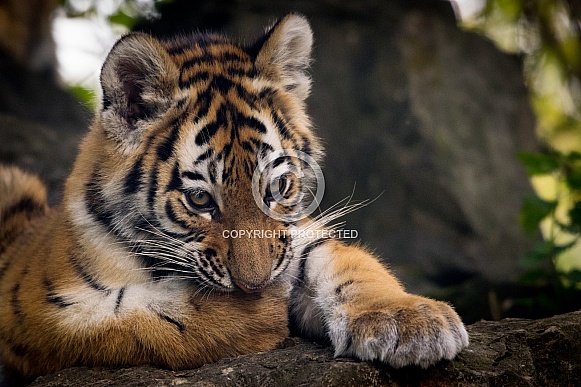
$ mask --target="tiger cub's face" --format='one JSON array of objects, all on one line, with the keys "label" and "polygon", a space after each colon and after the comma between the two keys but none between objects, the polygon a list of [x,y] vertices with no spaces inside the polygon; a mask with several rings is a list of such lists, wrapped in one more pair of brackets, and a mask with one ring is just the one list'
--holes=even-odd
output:
[{"label": "tiger cub's face", "polygon": [[76,219],[95,232],[109,235],[131,252],[128,259],[134,259],[155,278],[173,276],[191,280],[199,285],[227,291],[241,289],[248,292],[259,290],[277,278],[289,264],[293,254],[289,232],[285,232],[296,220],[301,211],[300,199],[309,188],[311,178],[298,156],[299,151],[318,159],[322,151],[312,132],[303,106],[310,87],[307,73],[313,36],[308,24],[301,16],[289,15],[277,23],[255,45],[244,47],[216,35],[195,35],[162,41],[145,34],[133,33],[124,37],[114,46],[102,69],[103,103],[93,125],[92,133],[81,151],[92,166],[84,168],[89,176],[84,182],[84,209]]}]

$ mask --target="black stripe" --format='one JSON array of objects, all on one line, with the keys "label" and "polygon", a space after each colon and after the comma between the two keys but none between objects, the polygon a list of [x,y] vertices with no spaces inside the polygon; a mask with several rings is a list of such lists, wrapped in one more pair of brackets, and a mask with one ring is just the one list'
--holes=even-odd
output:
[{"label": "black stripe", "polygon": [[213,260],[209,260],[210,268],[211,266],[212,270],[218,277],[223,278],[224,276],[224,275],[218,268],[215,264]]},{"label": "black stripe", "polygon": [[196,159],[194,163],[197,164],[207,159],[212,156],[214,152],[212,148],[210,148],[202,154]]},{"label": "black stripe", "polygon": [[186,47],[182,45],[178,46],[175,46],[168,49],[167,50],[168,54],[171,56],[175,56],[180,55],[184,53],[186,49]]},{"label": "black stripe", "polygon": [[119,289],[118,295],[115,303],[114,312],[116,314],[118,314],[125,291],[125,289],[127,288],[123,287]]},{"label": "black stripe", "polygon": [[255,153],[255,150],[254,145],[247,141],[242,141],[241,144],[242,148],[247,151],[253,153]]},{"label": "black stripe", "polygon": [[198,57],[191,58],[183,62],[181,69],[182,73],[194,66],[202,63],[204,59],[204,57],[200,56]]},{"label": "black stripe", "polygon": [[[281,263],[284,263],[284,267],[281,270],[281,272],[285,272],[290,264],[292,260],[293,259],[283,259]],[[290,256],[292,256],[292,249],[287,254]],[[277,270],[278,268],[278,267],[274,269]]]},{"label": "black stripe", "polygon": [[226,143],[228,144],[225,144],[219,155],[218,159],[224,159],[224,160],[230,155],[232,148],[232,144],[230,143]]},{"label": "black stripe", "polygon": [[198,232],[194,232],[191,236],[184,240],[184,243],[188,244],[189,243],[196,242],[200,243],[201,241],[202,243],[205,238],[205,235],[203,234],[199,234]]},{"label": "black stripe", "polygon": [[249,159],[245,159],[244,164],[244,169],[247,176],[252,176],[255,169],[253,165]]},{"label": "black stripe", "polygon": [[220,49],[227,50],[231,48],[231,46],[225,46],[221,47],[215,43],[213,43],[212,46],[217,49],[217,54],[213,54],[212,52],[205,50],[203,55],[194,57],[184,61],[181,67],[182,72],[184,72],[192,67],[196,65],[202,64],[215,65],[216,63],[225,64],[229,62],[234,62],[231,64],[240,64],[240,62],[248,62],[249,58],[236,52],[232,51],[220,51]]},{"label": "black stripe", "polygon": [[26,355],[29,351],[29,347],[23,344],[14,344],[16,345],[11,345],[10,348],[11,352],[17,356],[22,357]]},{"label": "black stripe", "polygon": [[[226,69],[226,73],[231,77],[240,77],[238,78],[246,77],[253,78],[256,74],[256,70],[252,68],[248,70],[243,68],[231,67],[230,67]],[[237,85],[234,85],[235,88],[238,89]]]},{"label": "black stripe", "polygon": [[186,97],[179,99],[178,102],[176,104],[176,108],[178,109],[182,109],[187,102],[188,100],[188,98]]},{"label": "black stripe", "polygon": [[[198,266],[198,270],[203,274],[204,278],[219,287],[222,287],[222,285],[215,279],[213,277],[209,272],[202,267]],[[205,259],[206,258],[200,258],[200,261],[204,263]],[[206,267],[209,265],[209,262],[205,261]]]},{"label": "black stripe", "polygon": [[241,71],[248,60],[249,59],[234,52],[222,52],[217,55],[214,55],[210,52],[206,51],[204,55],[191,58],[183,62],[181,68],[181,72],[183,73],[195,66],[200,64],[209,65],[210,67],[214,67],[218,64],[230,67],[226,70],[237,69]]},{"label": "black stripe", "polygon": [[158,185],[158,181],[157,177],[158,173],[158,166],[157,162],[156,162],[151,170],[150,175],[150,177],[148,195],[147,201],[149,210],[153,213],[153,209],[156,193],[157,193]]},{"label": "black stripe", "polygon": [[241,114],[240,113],[237,117],[237,125],[238,127],[245,126],[247,127],[255,130],[262,134],[266,133],[267,131],[265,126],[262,122],[257,119],[253,117],[248,117]]},{"label": "black stripe", "polygon": [[335,288],[335,294],[339,295],[343,290],[346,287],[353,284],[355,281],[354,282],[353,278],[342,283]]},{"label": "black stripe", "polygon": [[310,141],[306,136],[302,136],[302,141],[303,143],[301,147],[301,151],[309,155],[312,155],[312,150]]},{"label": "black stripe", "polygon": [[[182,72],[194,66],[205,62],[209,64],[215,64],[215,62],[219,62],[223,63],[230,62],[244,62],[248,61],[248,58],[236,52],[232,51],[218,51],[217,55],[205,50],[203,54],[187,60],[182,64]],[[213,46],[217,48],[227,49],[231,47],[226,46],[220,47],[214,43]]]},{"label": "black stripe", "polygon": [[209,167],[209,174],[210,182],[215,185],[216,181],[217,166],[215,161],[211,161]]},{"label": "black stripe", "polygon": [[263,144],[263,141],[261,139],[255,138],[250,138],[250,142],[258,149],[261,149]]},{"label": "black stripe", "polygon": [[233,171],[233,168],[230,168],[226,167],[223,169],[222,178],[222,183],[227,184],[231,180]]},{"label": "black stripe", "polygon": [[[235,88],[241,99],[242,99],[247,103],[251,110],[257,110],[257,107],[256,102],[258,99],[256,94],[246,89],[241,85],[237,84]],[[248,75],[252,77],[254,75]]]},{"label": "black stripe", "polygon": [[15,284],[15,286],[11,289],[11,293],[10,304],[12,307],[13,314],[14,314],[18,322],[21,324],[24,322],[24,315],[22,311],[20,302],[19,298],[20,288],[20,282],[19,282]]},{"label": "black stripe", "polygon": [[267,87],[258,93],[258,98],[265,101],[270,105],[273,105],[273,97],[277,94],[277,90],[274,89],[269,87]]},{"label": "black stripe", "polygon": [[329,241],[332,238],[322,238],[307,244],[307,245],[303,250],[301,254],[302,259],[303,258],[307,258],[307,257],[314,249],[318,247],[325,242]]},{"label": "black stripe", "polygon": [[206,116],[208,112],[211,105],[211,103],[213,99],[213,95],[212,90],[208,89],[203,92],[199,94],[197,99],[196,101],[198,109],[198,110],[199,111],[195,112],[195,116],[200,118]]},{"label": "black stripe", "polygon": [[224,94],[228,93],[229,90],[235,86],[233,81],[225,77],[220,75],[216,75],[212,80],[212,81],[209,87],[213,89],[217,90]]},{"label": "black stripe", "polygon": [[166,191],[167,192],[180,189],[182,186],[182,181],[180,175],[178,163],[176,162],[172,170],[171,177],[170,181],[167,186]]},{"label": "black stripe", "polygon": [[156,312],[157,316],[167,322],[172,324],[177,328],[180,333],[183,333],[185,329],[185,326],[180,322],[160,312]]},{"label": "black stripe", "polygon": [[285,120],[279,115],[275,113],[274,115],[275,121],[275,126],[276,124],[278,130],[282,137],[289,140],[294,138],[294,137]]},{"label": "black stripe", "polygon": [[2,279],[6,273],[9,267],[10,267],[11,261],[5,261],[1,267],[0,265],[0,281],[1,283]]},{"label": "black stripe", "polygon": [[280,254],[279,253],[279,258],[275,267],[274,270],[277,270],[281,265],[284,261],[287,254],[290,250],[292,253],[292,245],[290,245],[290,239],[286,237],[286,233],[282,233],[282,235],[280,235],[278,239],[282,244],[282,250]]},{"label": "black stripe", "polygon": [[35,200],[29,196],[23,196],[18,202],[11,206],[6,210],[2,213],[2,217],[0,219],[0,223],[4,223],[8,219],[14,216],[19,213],[27,213],[31,214],[44,212],[45,207],[45,203],[40,203]]},{"label": "black stripe", "polygon": [[162,161],[167,161],[173,154],[174,149],[174,145],[178,138],[179,132],[180,127],[178,118],[172,124],[173,128],[168,137],[163,141],[159,145],[157,149],[157,154],[158,158]]},{"label": "black stripe", "polygon": [[54,304],[60,308],[64,308],[72,305],[75,303],[68,302],[64,300],[62,296],[58,295],[58,294],[55,290],[53,285],[51,281],[44,277],[43,283],[45,287],[46,293],[46,301],[49,303]]},{"label": "black stripe", "polygon": [[94,171],[90,179],[85,185],[85,200],[88,211],[98,222],[108,230],[114,230],[113,224],[115,217],[112,211],[106,208],[106,202],[102,195],[102,190],[98,183],[99,177],[97,173]]},{"label": "black stripe", "polygon": [[205,177],[201,174],[197,172],[185,171],[186,172],[182,172],[182,176],[194,181],[199,180],[206,181]]},{"label": "black stripe", "polygon": [[[237,52],[233,51],[228,51],[224,52],[220,52],[218,56],[211,56],[224,61],[244,62],[248,61],[249,58]],[[226,50],[229,47],[225,47]]]},{"label": "black stripe", "polygon": [[136,193],[140,188],[142,184],[143,170],[142,172],[143,159],[142,155],[133,166],[131,170],[125,179],[124,186],[124,194],[128,195]]},{"label": "black stripe", "polygon": [[275,150],[273,148],[270,144],[266,143],[263,142],[260,146],[260,150],[259,152],[262,157],[265,157],[267,152],[271,152]]},{"label": "black stripe", "polygon": [[321,245],[325,242],[329,240],[329,238],[324,238],[312,242],[307,245],[302,251],[300,255],[299,270],[297,277],[297,285],[303,284],[305,277],[305,271],[306,261],[309,255],[313,250]]},{"label": "black stripe", "polygon": [[69,254],[69,259],[78,276],[91,288],[100,292],[107,296],[111,293],[111,290],[106,287],[98,282],[94,277],[85,271],[77,261],[76,255]]},{"label": "black stripe", "polygon": [[205,144],[209,142],[209,141],[217,132],[220,127],[220,123],[217,121],[208,124],[203,127],[198,133],[195,138],[195,141],[196,145],[200,146]]},{"label": "black stripe", "polygon": [[281,265],[284,261],[286,256],[287,251],[286,246],[283,246],[282,250],[278,256],[277,264],[275,266],[273,270],[277,270]]},{"label": "black stripe", "polygon": [[102,107],[103,111],[107,110],[108,109],[112,106],[112,102],[110,98],[108,96],[104,95],[103,94],[102,101]]},{"label": "black stripe", "polygon": [[208,248],[204,250],[203,255],[204,253],[204,258],[201,257],[201,260],[206,268],[209,265],[212,270],[212,272],[222,278],[224,276],[223,273],[219,270],[214,261],[217,255],[217,253],[214,249]]},{"label": "black stripe", "polygon": [[283,163],[287,160],[286,157],[278,157],[273,163],[272,169],[273,167],[273,169],[277,167]]},{"label": "black stripe", "polygon": [[182,220],[178,218],[176,214],[171,205],[171,201],[168,199],[166,202],[165,207],[166,217],[174,223],[185,229],[189,229],[188,225]]},{"label": "black stripe", "polygon": [[192,76],[186,79],[185,80],[180,77],[179,86],[181,89],[185,89],[190,87],[195,83],[206,81],[210,78],[210,74],[207,72],[199,72],[197,73],[196,73]]}]

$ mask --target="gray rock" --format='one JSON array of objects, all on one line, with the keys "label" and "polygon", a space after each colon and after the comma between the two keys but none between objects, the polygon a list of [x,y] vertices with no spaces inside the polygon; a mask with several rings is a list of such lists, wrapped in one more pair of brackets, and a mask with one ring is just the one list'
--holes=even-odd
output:
[{"label": "gray rock", "polygon": [[404,385],[423,386],[525,386],[544,385],[575,386],[581,379],[581,311],[539,320],[509,319],[498,322],[480,322],[467,327],[471,338],[471,345],[452,361],[445,361],[425,370],[413,366],[397,370],[377,363],[362,362],[346,358],[333,359],[330,347],[295,338],[286,339],[281,348],[270,352],[242,356],[232,359],[226,359],[194,370],[172,371],[157,369],[149,366],[117,369],[87,368],[71,368],[52,375],[40,377],[31,385],[35,387],[100,386],[337,386],[400,386]]}]

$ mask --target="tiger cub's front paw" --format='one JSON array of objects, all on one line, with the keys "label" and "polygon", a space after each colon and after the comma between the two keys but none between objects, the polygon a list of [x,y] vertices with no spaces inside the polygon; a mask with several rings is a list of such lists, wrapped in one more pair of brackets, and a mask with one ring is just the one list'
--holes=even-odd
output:
[{"label": "tiger cub's front paw", "polygon": [[357,307],[343,307],[329,322],[330,337],[335,347],[335,356],[354,356],[363,360],[379,360],[398,368],[409,365],[418,365],[425,368],[443,359],[451,359],[468,344],[468,335],[457,313],[448,304],[421,297],[409,295],[389,306],[375,310],[357,311]]}]

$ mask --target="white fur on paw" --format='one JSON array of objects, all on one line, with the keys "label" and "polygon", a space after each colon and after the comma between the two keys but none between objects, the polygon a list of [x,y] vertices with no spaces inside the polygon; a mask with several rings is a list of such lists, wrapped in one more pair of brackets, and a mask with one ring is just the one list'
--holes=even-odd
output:
[{"label": "white fur on paw", "polygon": [[434,364],[443,359],[452,359],[459,352],[468,345],[468,335],[461,321],[453,309],[446,304],[429,300],[430,304],[420,302],[412,308],[401,308],[394,311],[376,311],[364,313],[351,319],[346,313],[338,313],[328,325],[330,337],[335,347],[335,356],[354,356],[363,360],[379,360],[387,363],[396,368],[412,365],[418,365],[424,368]]}]

